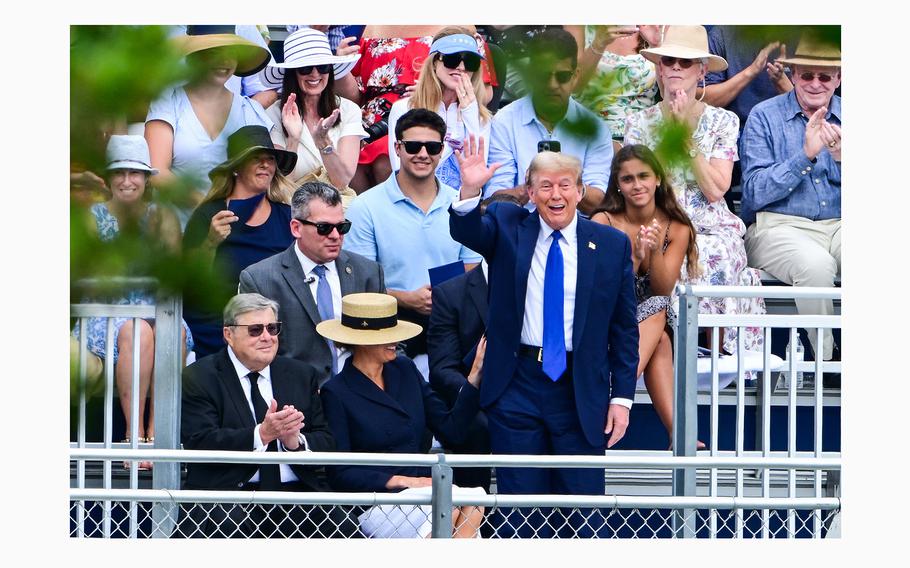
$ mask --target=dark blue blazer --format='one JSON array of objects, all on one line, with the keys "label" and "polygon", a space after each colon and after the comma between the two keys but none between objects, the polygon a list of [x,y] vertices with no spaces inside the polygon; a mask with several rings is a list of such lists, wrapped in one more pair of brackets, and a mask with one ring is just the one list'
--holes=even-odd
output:
[{"label": "dark blue blazer", "polygon": [[429,384],[452,406],[472,366],[478,341],[485,331],[488,306],[488,286],[481,267],[479,266],[432,288],[432,308],[427,329],[427,350],[429,361]]},{"label": "dark blue blazer", "polygon": [[[578,414],[586,439],[593,445],[603,445],[608,402],[612,397],[634,398],[638,360],[638,334],[630,242],[625,233],[580,217],[577,222],[578,264],[573,330],[573,380]],[[493,404],[507,387],[516,369],[530,266],[541,223],[539,214],[510,204],[493,203],[482,216],[479,207],[464,216],[450,210],[450,230],[454,239],[484,256],[489,264],[490,305],[487,326],[487,344],[481,391],[481,405],[485,408]]]},{"label": "dark blue blazer", "polygon": [[[349,359],[340,373],[328,381],[321,389],[321,398],[330,429],[334,435],[337,452],[420,453],[420,444],[426,427],[442,439],[456,443],[461,441],[479,407],[479,391],[468,383],[462,390],[452,411],[432,390],[411,360],[401,355],[383,367],[384,391],[355,367]],[[330,484],[335,490],[359,492],[387,492],[385,485],[393,475],[430,477],[429,468],[398,466],[327,466],[327,472]]]}]

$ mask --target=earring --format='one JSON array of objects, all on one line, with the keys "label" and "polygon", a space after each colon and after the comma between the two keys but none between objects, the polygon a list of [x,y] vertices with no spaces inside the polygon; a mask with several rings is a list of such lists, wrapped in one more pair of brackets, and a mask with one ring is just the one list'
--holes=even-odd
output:
[{"label": "earring", "polygon": [[237,177],[238,175],[239,174],[235,171],[233,172],[232,173],[233,177]]}]

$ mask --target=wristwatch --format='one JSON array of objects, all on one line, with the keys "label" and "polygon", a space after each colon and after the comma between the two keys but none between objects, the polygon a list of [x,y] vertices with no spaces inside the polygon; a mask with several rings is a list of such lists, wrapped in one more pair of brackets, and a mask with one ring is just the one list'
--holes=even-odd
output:
[{"label": "wristwatch", "polygon": [[320,152],[324,155],[328,155],[333,153],[334,152],[334,148],[332,144],[329,144],[320,150]]}]

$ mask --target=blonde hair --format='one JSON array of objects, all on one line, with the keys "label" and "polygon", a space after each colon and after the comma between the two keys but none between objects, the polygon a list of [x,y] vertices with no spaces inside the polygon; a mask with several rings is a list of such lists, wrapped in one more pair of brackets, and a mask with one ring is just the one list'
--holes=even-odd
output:
[{"label": "blonde hair", "polygon": [[[219,173],[213,177],[211,188],[204,198],[202,202],[203,203],[219,200],[224,200],[230,197],[233,193],[236,179],[232,171],[226,170]],[[277,169],[267,192],[267,196],[270,201],[280,203],[290,204],[294,188],[293,184],[282,174]]]},{"label": "blonde hair", "polygon": [[537,154],[532,160],[527,170],[525,182],[527,186],[531,185],[533,174],[542,171],[553,171],[568,170],[574,172],[576,179],[576,183],[580,188],[582,185],[582,162],[577,158],[571,155],[555,152],[545,151]]},{"label": "blonde hair", "polygon": [[[414,92],[410,98],[408,108],[423,108],[436,113],[443,97],[443,86],[435,71],[435,66],[438,54],[433,54],[425,59],[421,67],[418,80]],[[480,102],[486,98],[482,69],[480,68],[472,74],[471,81],[479,109],[480,121],[485,123],[492,119],[492,115],[485,105]],[[433,36],[433,41],[451,35],[462,34],[473,36],[476,30],[473,26],[447,26]]]}]

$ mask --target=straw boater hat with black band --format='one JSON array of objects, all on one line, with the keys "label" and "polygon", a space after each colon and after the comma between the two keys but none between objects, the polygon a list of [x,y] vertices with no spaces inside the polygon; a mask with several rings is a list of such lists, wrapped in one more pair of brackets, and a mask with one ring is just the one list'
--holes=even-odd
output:
[{"label": "straw boater hat with black band", "polygon": [[187,29],[187,35],[175,37],[173,41],[177,44],[178,48],[184,56],[209,49],[220,48],[228,48],[237,59],[237,65],[234,75],[241,77],[251,76],[262,70],[271,59],[271,54],[268,49],[252,42],[240,36],[235,33],[235,26],[213,26],[209,25],[197,26],[189,25]]},{"label": "straw boater hat with black band", "polygon": [[260,125],[249,125],[240,128],[228,137],[227,151],[228,159],[215,167],[210,171],[209,176],[213,181],[216,176],[225,174],[236,170],[244,160],[256,151],[265,151],[275,156],[277,169],[284,175],[288,175],[293,170],[297,160],[297,153],[275,148],[267,129]]},{"label": "straw boater hat with black band", "polygon": [[332,53],[328,37],[320,31],[310,28],[301,28],[290,34],[284,41],[283,47],[284,59],[282,63],[272,62],[261,72],[260,79],[267,88],[281,89],[286,69],[296,69],[301,67],[328,64],[333,64],[334,79],[338,80],[349,73],[359,58],[361,54],[354,54],[339,56]]},{"label": "straw boater hat with black band", "polygon": [[706,59],[708,72],[716,72],[726,70],[728,65],[725,59],[709,52],[707,30],[702,26],[669,25],[660,46],[648,48],[641,50],[641,55],[656,65],[662,56],[676,57],[682,59]]},{"label": "straw boater hat with black band", "polygon": [[349,345],[381,345],[400,342],[416,336],[423,330],[421,326],[410,322],[399,320],[397,316],[397,300],[391,295],[375,293],[358,293],[345,295],[342,299],[341,319],[326,320],[317,325],[316,330],[320,335],[337,343]]},{"label": "straw boater hat with black band", "polygon": [[788,58],[782,58],[777,61],[789,65],[798,65],[820,67],[841,67],[841,52],[838,46],[830,42],[819,41],[814,34],[804,34],[800,39],[793,56]]}]

